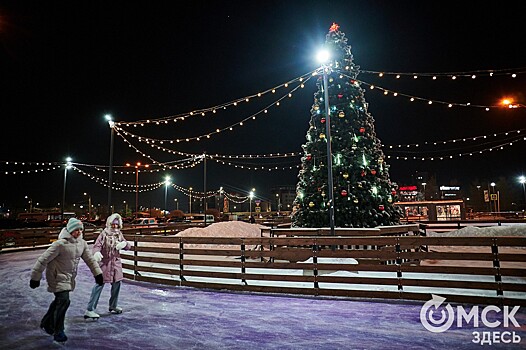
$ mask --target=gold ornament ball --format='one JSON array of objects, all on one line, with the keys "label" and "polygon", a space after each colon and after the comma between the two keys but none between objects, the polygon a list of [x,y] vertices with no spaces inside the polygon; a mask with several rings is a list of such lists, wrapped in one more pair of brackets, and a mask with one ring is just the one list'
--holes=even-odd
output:
[{"label": "gold ornament ball", "polygon": [[314,203],[312,202],[310,202],[309,205],[309,207],[312,207],[310,208],[314,207]]},{"label": "gold ornament ball", "polygon": [[324,139],[325,138],[325,134],[323,133],[322,132],[319,136],[320,139]]}]

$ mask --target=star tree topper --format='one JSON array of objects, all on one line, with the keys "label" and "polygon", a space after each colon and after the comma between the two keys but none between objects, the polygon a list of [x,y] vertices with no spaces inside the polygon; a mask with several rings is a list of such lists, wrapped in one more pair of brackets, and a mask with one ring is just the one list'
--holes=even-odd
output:
[{"label": "star tree topper", "polygon": [[339,27],[339,25],[333,22],[333,23],[330,28],[329,30],[330,32],[334,32],[338,31]]}]

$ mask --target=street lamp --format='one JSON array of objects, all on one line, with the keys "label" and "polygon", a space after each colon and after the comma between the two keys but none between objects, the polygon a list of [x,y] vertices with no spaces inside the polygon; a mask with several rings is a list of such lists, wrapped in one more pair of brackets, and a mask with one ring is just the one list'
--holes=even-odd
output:
[{"label": "street lamp", "polygon": [[423,192],[424,200],[426,199],[426,187],[427,183],[426,182],[422,182],[423,190],[424,194]]},{"label": "street lamp", "polygon": [[503,105],[511,109],[512,108],[526,108],[526,105],[521,103],[515,102],[516,101],[512,98],[503,98],[501,102]]},{"label": "street lamp", "polygon": [[328,187],[329,222],[331,235],[335,235],[334,228],[334,205],[332,165],[331,131],[330,127],[331,123],[330,116],[329,97],[328,88],[328,72],[330,68],[327,63],[330,57],[330,53],[326,50],[323,50],[318,53],[318,61],[322,64],[323,76],[324,102],[325,106],[326,130],[327,154]]},{"label": "street lamp", "polygon": [[526,187],[525,189],[526,183],[526,177],[524,176],[520,176],[519,179],[519,183],[523,184],[522,185],[524,197],[524,205],[526,211]]},{"label": "street lamp", "polygon": [[91,196],[85,192],[84,191],[84,195],[87,196],[88,196],[88,221],[91,220]]},{"label": "street lamp", "polygon": [[252,200],[254,197],[254,193],[255,189],[252,189],[252,191],[250,191],[249,196],[250,202],[249,200],[249,205],[250,217],[252,217]]},{"label": "street lamp", "polygon": [[172,183],[170,182],[171,178],[168,176],[166,176],[165,179],[165,196],[164,207],[165,212],[168,211],[167,208],[167,196],[168,186]]},{"label": "street lamp", "polygon": [[108,210],[109,214],[112,214],[113,212],[111,204],[112,185],[113,163],[113,155],[114,133],[114,128],[115,124],[110,114],[106,114],[105,117],[109,125],[111,131],[110,142],[109,168],[108,189]]},{"label": "street lamp", "polygon": [[179,203],[177,198],[174,199],[174,200],[176,204],[176,210],[180,210],[178,208],[178,203]]},{"label": "street lamp", "polygon": [[67,170],[72,167],[72,162],[71,164],[72,158],[68,157],[67,156],[64,172],[63,191],[62,203],[61,210],[61,220],[64,221],[64,212],[65,202],[66,188]]},{"label": "street lamp", "polygon": [[[496,186],[495,182],[491,182],[490,184],[492,187],[492,194],[496,194],[495,190],[495,186]],[[495,200],[496,199],[491,198],[491,195],[490,197],[490,201],[493,200],[494,202],[494,207],[496,213],[497,210],[497,204]]]},{"label": "street lamp", "polygon": [[26,199],[30,200],[28,201],[29,205],[29,213],[33,212],[32,211],[32,198],[31,198],[26,195],[25,198]]},{"label": "street lamp", "polygon": [[276,193],[277,201],[277,213],[279,217],[280,208],[281,206],[280,197],[278,193]]},{"label": "street lamp", "polygon": [[193,188],[191,187],[189,187],[189,214],[193,213],[192,212],[192,192]]},{"label": "street lamp", "polygon": [[[138,182],[139,168],[142,166],[146,168],[147,168],[150,166],[147,164],[142,165],[140,162],[137,162],[135,166],[136,180],[136,191],[135,210],[135,214],[137,217],[138,213],[138,191],[139,193],[138,186]],[[126,163],[127,168],[128,167],[133,166],[129,163]]]},{"label": "street lamp", "polygon": [[127,217],[128,208],[128,204],[124,199],[123,203],[125,207],[124,215],[122,216]]}]

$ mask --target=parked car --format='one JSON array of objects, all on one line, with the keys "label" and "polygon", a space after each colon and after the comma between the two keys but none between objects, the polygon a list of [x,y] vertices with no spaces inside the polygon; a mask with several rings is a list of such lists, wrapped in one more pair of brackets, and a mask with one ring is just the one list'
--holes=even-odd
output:
[{"label": "parked car", "polygon": [[157,226],[158,224],[157,220],[154,218],[137,218],[131,222],[131,226],[135,228],[152,227]]}]

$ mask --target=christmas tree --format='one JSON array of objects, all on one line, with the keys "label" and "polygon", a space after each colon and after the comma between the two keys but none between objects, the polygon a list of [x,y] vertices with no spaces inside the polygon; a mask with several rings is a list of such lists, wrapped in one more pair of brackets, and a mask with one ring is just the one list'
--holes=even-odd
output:
[{"label": "christmas tree", "polygon": [[[328,152],[326,130],[326,123],[330,118],[330,127],[334,212],[334,227],[371,227],[400,224],[401,210],[393,205],[397,197],[397,185],[391,182],[380,140],[376,137],[373,117],[368,113],[363,91],[357,79],[360,67],[353,63],[353,56],[344,33],[340,31],[338,24],[333,24],[326,37],[325,49],[330,53],[330,61],[323,66],[317,81],[318,90],[314,95],[314,103],[311,110],[310,128],[307,133],[307,141],[303,146],[302,168],[298,176],[297,194],[292,222],[292,227],[329,227],[328,172]],[[326,114],[325,95],[323,80],[326,73],[329,108],[329,118]]]}]

